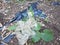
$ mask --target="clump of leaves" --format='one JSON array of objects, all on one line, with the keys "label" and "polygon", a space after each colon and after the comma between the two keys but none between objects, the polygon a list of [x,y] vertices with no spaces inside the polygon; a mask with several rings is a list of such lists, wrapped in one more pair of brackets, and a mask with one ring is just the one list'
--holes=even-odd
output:
[{"label": "clump of leaves", "polygon": [[36,35],[32,37],[32,41],[34,42],[38,42],[41,38],[42,39],[47,42],[51,41],[52,39],[53,41],[53,32],[51,30],[47,29],[43,30],[43,32],[36,31]]}]

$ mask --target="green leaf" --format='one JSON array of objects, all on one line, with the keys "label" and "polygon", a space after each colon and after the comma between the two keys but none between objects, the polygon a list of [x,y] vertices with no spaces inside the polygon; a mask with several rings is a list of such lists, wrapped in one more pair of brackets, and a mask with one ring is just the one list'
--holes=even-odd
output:
[{"label": "green leaf", "polygon": [[43,30],[44,33],[53,34],[53,33],[50,29],[47,29]]},{"label": "green leaf", "polygon": [[48,42],[49,41],[53,40],[53,34],[51,30],[46,29],[42,32],[44,33],[41,33],[41,37],[43,40]]},{"label": "green leaf", "polygon": [[36,32],[36,35],[33,36],[32,39],[33,42],[37,42],[41,39],[40,36],[40,32]]},{"label": "green leaf", "polygon": [[8,29],[11,30],[15,30],[16,29],[16,25],[11,25],[13,26],[9,26]]},{"label": "green leaf", "polygon": [[35,23],[35,28],[34,29],[39,31],[40,30],[42,25],[38,23],[36,25]]},{"label": "green leaf", "polygon": [[25,17],[21,20],[25,22],[29,19],[26,17]]},{"label": "green leaf", "polygon": [[47,17],[45,20],[47,23],[49,21]]},{"label": "green leaf", "polygon": [[29,10],[30,13],[31,11],[32,17],[34,17],[34,13],[32,9],[32,7],[30,7]]}]

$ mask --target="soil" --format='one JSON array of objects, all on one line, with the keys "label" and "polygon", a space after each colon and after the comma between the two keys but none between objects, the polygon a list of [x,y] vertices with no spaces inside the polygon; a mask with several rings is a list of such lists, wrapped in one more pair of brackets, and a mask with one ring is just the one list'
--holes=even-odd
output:
[{"label": "soil", "polygon": [[[47,13],[48,14],[49,13],[50,14],[50,17],[49,17],[49,22],[46,22],[43,20],[43,22],[47,26],[43,27],[43,30],[44,28],[49,28],[52,29],[53,32],[54,34],[54,39],[52,41],[49,42],[46,42],[44,40],[41,40],[38,42],[37,43],[33,43],[33,45],[60,45],[60,6],[50,6],[55,8]],[[9,19],[3,19],[7,17],[3,13],[0,13],[0,23],[3,25],[5,22],[7,22]],[[8,45],[20,45],[18,44],[18,41],[16,37],[13,38],[8,44]],[[13,17],[11,16],[12,14],[14,15],[13,13],[15,13],[20,10],[17,10],[18,8],[15,7],[15,5],[12,6],[11,8],[13,9],[13,6],[16,8],[16,11],[14,10],[12,11],[13,13],[11,13],[10,17]],[[39,7],[42,8],[45,11],[45,9],[43,5],[42,7]],[[28,43],[27,44],[29,45],[29,43],[32,43],[32,42],[30,42],[28,41]],[[53,18],[51,17],[52,14]],[[12,4],[11,4],[12,5]],[[43,8],[42,7],[43,7]],[[21,8],[20,8],[21,9]],[[49,9],[49,8],[48,8]],[[14,12],[15,11],[15,12]],[[7,16],[8,17],[8,16]],[[32,45],[32,44],[31,44]]]}]

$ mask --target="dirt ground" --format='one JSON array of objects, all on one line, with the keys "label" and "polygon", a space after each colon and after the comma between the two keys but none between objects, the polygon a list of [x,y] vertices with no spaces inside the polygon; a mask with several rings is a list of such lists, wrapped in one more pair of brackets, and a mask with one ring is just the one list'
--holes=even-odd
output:
[{"label": "dirt ground", "polygon": [[[39,6],[38,8],[39,8],[41,9],[44,10],[44,13],[46,10],[50,9],[50,7],[55,9],[52,10],[46,13],[49,14],[49,22],[46,22],[43,20],[43,22],[46,26],[45,28],[49,28],[52,29],[53,32],[54,33],[54,39],[51,42],[45,42],[45,41],[41,40],[39,42],[35,43],[33,45],[60,45],[60,6],[51,6],[51,5],[48,5],[48,3],[45,2],[46,5],[50,6],[50,7],[47,7],[46,6],[44,7],[44,6]],[[20,6],[16,4],[16,5],[14,3],[7,4],[11,6],[11,9],[9,9],[10,11],[9,13],[7,13],[7,15],[5,15],[0,11],[0,23],[2,23],[2,25],[6,22],[9,21],[10,19],[8,19],[8,18],[12,18],[16,12],[19,11],[19,9],[22,9],[20,11],[23,10],[24,7],[26,7],[27,8],[28,5],[24,5],[23,7],[20,7],[21,5]],[[8,43],[8,45],[19,45],[18,42],[17,38],[15,37],[10,41],[10,43]],[[29,43],[31,43],[30,41]],[[52,14],[52,17],[51,17]],[[45,10],[45,9],[47,9]],[[6,7],[5,7],[6,8]],[[46,7],[46,8],[45,8]],[[4,12],[4,11],[3,12]],[[7,18],[7,19],[6,19]],[[27,44],[28,44],[28,43]]]}]

